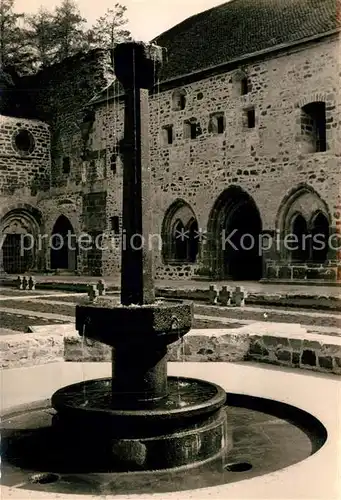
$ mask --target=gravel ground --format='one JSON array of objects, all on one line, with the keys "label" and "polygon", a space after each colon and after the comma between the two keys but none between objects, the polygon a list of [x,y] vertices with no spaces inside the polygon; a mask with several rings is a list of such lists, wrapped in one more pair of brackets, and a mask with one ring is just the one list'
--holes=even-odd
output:
[{"label": "gravel ground", "polygon": [[[49,296],[44,297],[44,300],[49,300],[59,302],[69,302],[75,304],[81,303],[83,300],[87,298],[87,294],[78,294],[80,295],[63,296],[55,296],[47,297]],[[111,293],[107,296],[114,297],[119,297],[119,294],[111,294]]]},{"label": "gravel ground", "polygon": [[[295,315],[286,313],[281,311],[277,311],[274,309],[270,312],[266,312],[266,317],[264,312],[245,310],[241,308],[231,308],[223,310],[218,307],[214,309],[211,307],[205,307],[205,306],[195,304],[195,313],[198,314],[219,317],[235,318],[237,320],[246,320],[263,321],[267,320],[271,322],[290,323],[298,323],[308,325],[321,326],[325,326],[341,328],[341,313],[340,318],[330,317],[327,312],[318,317],[300,314],[299,310],[290,309],[290,311],[294,311]],[[310,313],[306,309],[305,312]]]},{"label": "gravel ground", "polygon": [[[0,312],[0,319],[1,329],[8,329],[17,331],[19,333],[23,332],[27,333],[29,326],[33,326],[53,324],[63,324],[63,321],[55,320],[33,317],[12,314],[3,312]],[[2,334],[6,335],[5,330],[4,330],[3,334],[0,329],[0,335]]]},{"label": "gravel ground", "polygon": [[[239,320],[265,321],[289,323],[298,323],[306,325],[334,327],[341,328],[341,314],[337,317],[331,317],[327,312],[318,316],[309,316],[309,310],[300,310],[308,314],[300,314],[299,310],[294,310],[296,314],[286,314],[285,310],[281,311],[274,309],[270,312],[254,311],[241,308],[236,308],[222,309],[218,307],[214,308],[199,304],[195,304],[195,313],[202,315],[211,316],[218,319],[210,321],[202,320],[195,320],[194,327],[197,328],[234,328],[240,326]],[[70,305],[60,304],[39,303],[39,299],[26,300],[24,301],[11,299],[0,301],[0,308],[5,307],[39,312],[59,314],[74,317],[75,313],[75,305],[83,300],[85,296],[58,297],[61,302],[70,302]],[[220,323],[218,317],[233,319],[237,320],[227,325]],[[58,298],[54,297],[50,299],[54,301]],[[287,310],[292,312],[293,308]],[[44,296],[44,301],[48,298]]]},{"label": "gravel ground", "polygon": [[65,315],[74,316],[75,314],[75,305],[70,304],[70,306],[66,305],[61,305],[40,303],[33,299],[32,301],[8,300],[0,301],[0,308],[11,308],[37,312],[49,313]]},{"label": "gravel ground", "polygon": [[0,288],[0,297],[2,296],[7,297],[7,296],[11,297],[15,296],[15,297],[19,296],[23,296],[28,297],[31,295],[42,295],[42,296],[47,293],[45,292],[40,290],[26,291],[22,291],[14,289],[6,288]]},{"label": "gravel ground", "polygon": [[[41,303],[34,301],[15,301],[7,300],[0,303],[0,307],[6,307],[26,310],[29,311],[59,314],[69,316],[75,316],[75,306],[70,303],[70,306],[66,305],[49,304]],[[192,327],[200,329],[213,328],[237,328],[243,325],[237,322],[226,324],[224,324],[218,321],[211,321],[198,319],[194,319]],[[33,323],[36,324],[43,324],[54,323],[54,320],[41,320],[43,323]],[[11,327],[11,325],[0,325],[4,327]],[[28,323],[29,325],[33,324],[31,319]],[[21,316],[21,318],[25,318],[25,316]]]}]

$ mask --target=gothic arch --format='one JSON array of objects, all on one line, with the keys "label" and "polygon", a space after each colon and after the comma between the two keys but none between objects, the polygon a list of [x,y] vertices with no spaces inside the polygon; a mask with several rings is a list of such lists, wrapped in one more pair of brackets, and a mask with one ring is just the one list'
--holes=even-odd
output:
[{"label": "gothic arch", "polygon": [[276,217],[276,229],[282,233],[284,231],[288,228],[288,222],[295,212],[302,212],[302,206],[299,208],[298,200],[305,198],[306,202],[303,207],[305,210],[306,219],[310,221],[313,214],[315,213],[322,212],[327,218],[330,225],[331,221],[331,215],[327,204],[315,190],[309,185],[302,183],[297,186],[288,192],[281,202]]},{"label": "gothic arch", "polygon": [[42,241],[38,238],[42,231],[42,216],[40,211],[30,205],[23,203],[18,203],[1,210],[0,215],[0,232],[3,238],[2,245],[2,252],[3,266],[6,273],[23,273],[41,268],[43,264],[41,260],[42,256]]},{"label": "gothic arch", "polygon": [[219,279],[250,280],[259,280],[262,275],[262,257],[259,253],[258,242],[262,229],[262,223],[259,211],[253,199],[248,193],[238,186],[233,185],[224,190],[217,199],[210,213],[208,223],[208,235],[207,258],[212,277]]},{"label": "gothic arch", "polygon": [[318,92],[320,93],[315,93],[309,94],[305,96],[295,103],[295,107],[297,108],[301,108],[312,102],[325,102],[327,101],[327,97],[326,93],[322,92]]},{"label": "gothic arch", "polygon": [[2,222],[7,216],[13,212],[27,214],[41,227],[43,219],[41,212],[38,208],[26,203],[17,203],[11,205],[7,207],[2,207],[0,210],[0,221]]},{"label": "gothic arch", "polygon": [[162,250],[162,255],[164,263],[169,263],[188,264],[196,262],[197,256],[199,250],[198,223],[194,211],[188,203],[181,199],[177,199],[169,207],[165,214],[162,225],[162,239],[163,243]]},{"label": "gothic arch", "polygon": [[[308,261],[323,263],[327,258],[328,250],[328,239],[330,231],[331,219],[330,213],[327,204],[313,188],[305,184],[301,184],[289,192],[282,201],[279,208],[276,219],[276,228],[279,233],[283,243],[281,250],[282,258],[303,262]],[[293,230],[292,221],[298,217],[304,219],[306,226],[304,239],[306,243],[303,246],[301,239],[297,244],[297,250],[288,249],[284,243],[286,236],[297,233]],[[315,239],[320,234],[320,240],[324,242],[323,248]],[[304,236],[301,230],[300,237]]]},{"label": "gothic arch", "polygon": [[73,226],[68,217],[62,214],[56,219],[51,233],[50,244],[50,257],[51,269],[59,269],[71,271],[75,271],[77,267],[77,258],[78,250],[75,232]]}]

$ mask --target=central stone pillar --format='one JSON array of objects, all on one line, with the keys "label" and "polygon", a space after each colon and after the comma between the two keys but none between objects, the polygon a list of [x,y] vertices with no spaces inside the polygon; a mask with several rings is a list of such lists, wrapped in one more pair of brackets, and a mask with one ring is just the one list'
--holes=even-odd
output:
[{"label": "central stone pillar", "polygon": [[121,285],[121,304],[127,306],[133,304],[152,304],[155,299],[153,281],[152,254],[149,245],[152,230],[151,223],[149,146],[149,109],[148,102],[149,90],[155,83],[156,73],[162,62],[161,48],[156,46],[129,42],[118,45],[115,49],[114,56],[116,76],[124,88],[125,96],[124,136],[122,147],[124,168],[123,181],[123,223]]}]

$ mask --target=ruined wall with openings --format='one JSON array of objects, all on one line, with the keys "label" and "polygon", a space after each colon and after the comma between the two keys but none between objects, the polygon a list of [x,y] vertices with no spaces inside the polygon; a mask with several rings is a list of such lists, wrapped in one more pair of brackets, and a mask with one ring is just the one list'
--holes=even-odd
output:
[{"label": "ruined wall with openings", "polygon": [[1,115],[0,118],[0,190],[1,196],[10,196],[22,188],[28,188],[33,196],[40,190],[43,190],[49,187],[50,179],[50,133],[48,125],[40,121],[15,118]]},{"label": "ruined wall with openings", "polygon": [[[1,169],[0,178],[2,194],[1,201],[4,207],[2,218],[6,217],[6,205],[9,209],[15,209],[19,201],[39,210],[43,215],[42,231],[48,239],[57,220],[62,214],[68,218],[76,234],[86,231],[87,217],[82,215],[87,212],[88,193],[94,190],[106,191],[102,184],[99,189],[91,176],[86,174],[89,162],[86,136],[82,130],[82,124],[86,111],[85,107],[91,99],[111,82],[113,74],[109,53],[102,50],[95,50],[85,54],[78,54],[33,76],[22,78],[13,91],[12,101],[16,104],[11,107],[13,117],[0,117],[0,161]],[[24,154],[13,149],[13,134],[20,129],[26,129],[33,135],[34,150]],[[50,251],[46,243],[40,269],[50,269]],[[78,269],[87,268],[88,256],[80,254],[78,258]],[[90,200],[89,207],[94,204]],[[102,206],[99,210],[106,209]]]},{"label": "ruined wall with openings", "polygon": [[[178,200],[188,204],[197,220],[199,230],[205,232],[209,224],[211,211],[220,194],[230,186],[237,186],[251,196],[259,210],[263,231],[274,232],[281,227],[283,206],[290,201],[290,193],[301,187],[305,206],[312,211],[318,208],[319,203],[326,207],[332,231],[341,227],[341,199],[339,195],[340,107],[339,86],[340,74],[338,37],[331,37],[275,55],[270,55],[214,76],[151,96],[150,103],[150,135],[153,233],[161,235],[164,218],[170,206]],[[120,266],[120,234],[122,227],[122,164],[118,145],[123,133],[123,101],[105,101],[96,106],[94,119],[85,141],[81,131],[85,104],[111,80],[112,72],[108,60],[101,51],[90,56],[82,56],[76,65],[71,61],[64,66],[52,68],[44,77],[40,76],[41,89],[39,93],[30,92],[30,108],[50,125],[52,137],[51,149],[52,171],[49,186],[31,192],[31,186],[20,188],[25,200],[40,209],[44,220],[44,230],[50,235],[58,216],[65,215],[70,221],[76,234],[88,233],[95,237],[102,234],[101,252],[79,252],[77,268],[80,273],[110,275],[118,274]],[[163,262],[161,250],[157,248],[154,255],[156,276],[162,278],[185,278],[207,271],[206,241],[203,237],[196,262],[181,263]],[[325,102],[325,116],[326,150],[312,152],[309,117],[302,125],[302,109],[314,101]],[[269,255],[275,262],[282,259],[281,252]],[[45,261],[49,268],[49,251],[46,250]],[[48,125],[42,124],[42,130],[48,131]],[[39,122],[30,120],[31,127]],[[23,120],[15,118],[13,124]]]},{"label": "ruined wall with openings", "polygon": [[[198,220],[199,228],[206,230],[213,205],[221,193],[231,185],[239,186],[253,198],[259,210],[262,221],[263,230],[277,230],[280,204],[291,191],[303,184],[310,186],[328,206],[333,231],[340,223],[339,197],[340,191],[340,92],[339,38],[335,37],[289,51],[276,57],[268,57],[235,70],[196,82],[182,87],[186,94],[186,104],[183,110],[172,111],[172,90],[163,93],[151,101],[152,170],[154,185],[153,211],[157,231],[161,231],[163,217],[170,204],[179,197],[191,206]],[[307,150],[301,128],[301,108],[312,101],[324,101],[326,108],[326,152],[311,152]],[[179,271],[175,266],[161,265],[161,258],[157,276],[186,277],[188,265]],[[197,123],[198,136],[194,139],[186,138],[190,121]],[[212,125],[212,118],[218,113],[224,114],[224,122],[219,122],[224,129],[222,133],[218,133],[217,122]],[[173,128],[173,144],[166,144],[163,127]],[[247,94],[242,95],[241,75],[246,75],[248,82]],[[254,128],[248,128],[248,111],[254,109]],[[200,266],[204,266],[202,249]],[[280,259],[278,254],[272,258]],[[195,266],[190,266],[194,272]]]},{"label": "ruined wall with openings", "polygon": [[[341,222],[339,193],[340,109],[339,85],[340,77],[338,37],[333,37],[292,49],[275,56],[270,55],[227,72],[183,86],[174,96],[174,88],[152,96],[150,100],[150,138],[152,189],[152,217],[154,233],[161,235],[163,220],[168,208],[178,199],[188,203],[197,218],[199,230],[206,231],[213,206],[220,194],[230,186],[238,186],[252,197],[260,213],[263,231],[273,232],[280,229],[280,210],[289,194],[300,187],[308,185],[308,204],[313,212],[317,197],[325,205],[334,232]],[[119,237],[113,229],[112,217],[118,218],[121,230],[122,164],[116,148],[123,131],[123,113],[122,102],[102,102],[96,110],[96,118],[91,135],[91,146],[96,162],[103,155],[103,165],[93,163],[94,170],[86,175],[103,178],[106,191],[106,236],[111,242],[103,251],[103,274],[116,274],[119,270]],[[326,120],[326,150],[314,152],[308,150],[302,124],[302,108],[313,101],[325,102]],[[203,238],[196,263],[164,264],[161,250],[155,251],[156,276],[160,278],[186,278],[205,269],[205,238]],[[270,256],[276,260],[281,260],[279,252]],[[196,137],[192,136],[194,128]]]},{"label": "ruined wall with openings", "polygon": [[[31,120],[0,115],[0,234],[3,239],[1,257],[5,254],[5,261],[11,258],[12,249],[7,247],[5,243],[8,234],[33,234],[36,240],[38,234],[43,228],[43,220],[40,212],[37,208],[41,194],[49,190],[51,169],[50,150],[50,130],[47,124],[38,120]],[[34,250],[30,264],[34,269],[44,267],[44,258],[41,252]]]}]

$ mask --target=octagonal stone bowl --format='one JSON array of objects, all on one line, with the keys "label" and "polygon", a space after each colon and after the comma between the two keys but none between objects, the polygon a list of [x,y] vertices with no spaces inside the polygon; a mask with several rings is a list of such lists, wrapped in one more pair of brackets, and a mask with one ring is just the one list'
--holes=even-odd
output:
[{"label": "octagonal stone bowl", "polygon": [[115,297],[97,297],[93,303],[89,301],[76,306],[76,329],[80,335],[114,347],[118,344],[137,337],[146,341],[158,341],[164,345],[171,344],[187,333],[191,327],[193,315],[193,304],[180,301],[161,301],[140,306],[133,305],[129,306],[122,306]]}]

